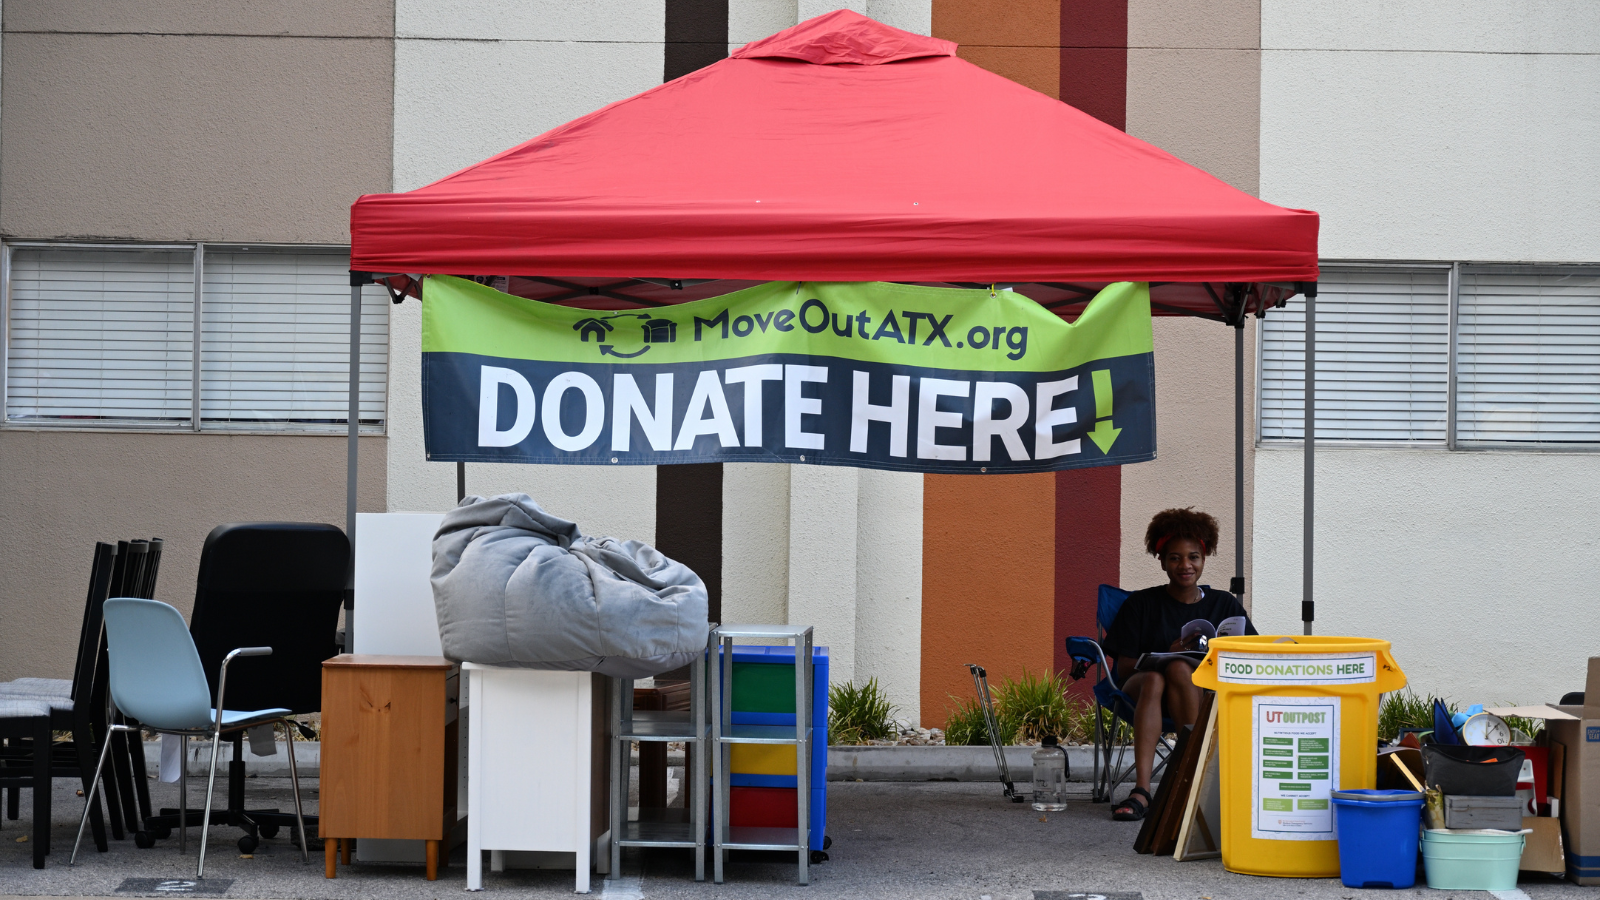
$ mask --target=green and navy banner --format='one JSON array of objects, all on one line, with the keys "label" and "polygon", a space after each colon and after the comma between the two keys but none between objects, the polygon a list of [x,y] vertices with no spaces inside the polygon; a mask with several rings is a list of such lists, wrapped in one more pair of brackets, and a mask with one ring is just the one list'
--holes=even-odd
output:
[{"label": "green and navy banner", "polygon": [[879,283],[770,283],[715,298],[651,310],[593,311],[531,301],[450,276],[429,276],[423,291],[423,400],[427,456],[434,461],[623,465],[723,462],[783,462],[945,473],[1031,472],[1147,461],[1155,457],[1153,350],[1148,285],[1123,282],[1106,287],[1071,325],[1015,292],[938,288]]}]

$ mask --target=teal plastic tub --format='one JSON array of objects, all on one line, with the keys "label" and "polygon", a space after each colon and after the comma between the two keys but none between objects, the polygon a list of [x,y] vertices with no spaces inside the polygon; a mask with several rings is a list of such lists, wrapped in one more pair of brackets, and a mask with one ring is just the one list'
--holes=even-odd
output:
[{"label": "teal plastic tub", "polygon": [[1423,833],[1421,846],[1428,886],[1433,889],[1491,891],[1508,891],[1516,888],[1519,867],[1525,836],[1519,833],[1490,831],[1456,832],[1430,829]]}]

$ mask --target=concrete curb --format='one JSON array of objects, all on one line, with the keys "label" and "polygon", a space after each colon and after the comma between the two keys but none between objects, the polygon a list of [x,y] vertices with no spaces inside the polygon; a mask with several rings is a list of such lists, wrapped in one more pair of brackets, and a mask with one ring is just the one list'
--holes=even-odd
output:
[{"label": "concrete curb", "polygon": [[[827,748],[829,781],[906,782],[939,781],[978,782],[999,780],[992,749],[986,746],[867,746],[838,746]],[[281,741],[277,755],[256,757],[246,746],[244,758],[249,774],[265,777],[289,777],[288,757]],[[295,749],[300,776],[315,779],[320,775],[320,742],[296,742]],[[1014,782],[1025,783],[1031,779],[1031,747],[1015,746],[1004,748]],[[1088,747],[1066,747],[1072,782],[1089,782],[1092,770],[1092,750]],[[190,776],[205,776],[209,763],[209,742],[190,740],[188,766]],[[145,742],[145,754],[149,775],[156,777],[160,757],[160,742]],[[226,776],[226,764],[233,757],[225,745],[218,773]],[[681,753],[673,753],[670,762],[681,765]]]},{"label": "concrete curb", "polygon": [[[998,781],[999,776],[992,748],[987,746],[867,746],[831,746],[828,751],[828,780],[882,782],[948,781],[971,782]],[[1031,782],[1032,747],[1013,746],[1004,748],[1006,761],[1014,783]],[[1086,782],[1090,781],[1093,761],[1091,748],[1081,747],[1066,747],[1071,781]]]},{"label": "concrete curb", "polygon": [[[278,754],[271,756],[256,756],[250,750],[246,740],[243,757],[248,775],[288,778],[290,773],[287,753],[283,741],[277,742]],[[319,778],[320,760],[320,742],[295,741],[297,770],[300,777]],[[209,772],[210,744],[208,740],[190,739],[187,766],[189,775],[203,777]],[[146,741],[144,747],[147,773],[153,778],[157,778],[162,744],[158,741]],[[218,763],[219,778],[227,776],[227,763],[233,759],[229,744],[224,743]]]}]

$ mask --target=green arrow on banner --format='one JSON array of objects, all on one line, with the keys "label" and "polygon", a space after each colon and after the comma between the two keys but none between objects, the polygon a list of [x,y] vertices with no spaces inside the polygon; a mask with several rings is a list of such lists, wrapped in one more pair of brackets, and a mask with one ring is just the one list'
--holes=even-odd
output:
[{"label": "green arrow on banner", "polygon": [[1089,432],[1089,436],[1101,450],[1103,454],[1108,454],[1111,447],[1122,429],[1112,427],[1109,418],[1098,422],[1094,430]]},{"label": "green arrow on banner", "polygon": [[1091,373],[1095,398],[1097,423],[1095,428],[1089,432],[1089,436],[1104,454],[1108,454],[1111,448],[1122,429],[1113,427],[1111,419],[1113,412],[1113,395],[1110,370],[1095,370]]}]

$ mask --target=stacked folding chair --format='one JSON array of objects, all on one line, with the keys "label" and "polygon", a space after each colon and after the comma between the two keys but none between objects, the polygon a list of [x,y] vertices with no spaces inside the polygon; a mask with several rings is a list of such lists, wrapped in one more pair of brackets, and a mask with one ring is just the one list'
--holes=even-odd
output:
[{"label": "stacked folding chair", "polygon": [[[48,849],[48,790],[38,788],[39,775],[22,776],[21,772],[49,772],[47,780],[62,777],[78,778],[86,793],[92,784],[95,762],[107,733],[106,673],[103,605],[108,596],[149,596],[154,592],[163,542],[158,539],[96,544],[73,679],[23,678],[0,684],[0,728],[6,743],[0,750],[0,783],[6,790],[6,816],[15,821],[20,814],[20,787],[34,788],[35,817],[45,816],[40,848],[35,846],[35,866],[41,866]],[[137,827],[139,816],[149,805],[142,743],[124,740],[113,744],[118,765],[106,774],[106,798],[111,820],[111,837],[120,840]],[[47,711],[49,733],[69,732],[69,741],[42,741],[13,719],[26,718],[39,705]],[[90,810],[91,831],[98,851],[108,849],[104,817],[97,802]]]}]

